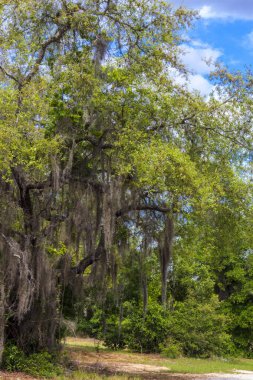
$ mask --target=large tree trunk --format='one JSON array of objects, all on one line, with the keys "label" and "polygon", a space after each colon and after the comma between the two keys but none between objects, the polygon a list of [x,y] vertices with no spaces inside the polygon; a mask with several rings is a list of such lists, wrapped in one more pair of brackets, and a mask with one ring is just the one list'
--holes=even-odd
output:
[{"label": "large tree trunk", "polygon": [[7,268],[8,275],[13,277],[8,290],[8,304],[12,310],[12,316],[8,318],[6,329],[6,338],[15,342],[23,351],[28,353],[45,350],[50,351],[56,348],[57,342],[57,332],[59,325],[59,316],[58,293],[56,281],[57,276],[43,249],[37,240],[36,251],[32,245],[27,244],[25,250],[21,249],[21,245],[12,240],[10,246],[8,254],[9,260]]},{"label": "large tree trunk", "polygon": [[40,219],[37,215],[38,213],[38,206],[31,191],[31,187],[28,186],[20,168],[16,168],[13,173],[19,192],[19,203],[23,213],[23,232],[13,238],[4,236],[5,243],[6,281],[6,289],[8,290],[7,301],[7,305],[11,311],[11,313],[6,324],[6,339],[14,341],[21,349],[27,353],[44,350],[53,350],[56,345],[57,330],[59,326],[58,306],[57,277],[52,262],[50,263],[45,251],[46,236],[43,234]]}]

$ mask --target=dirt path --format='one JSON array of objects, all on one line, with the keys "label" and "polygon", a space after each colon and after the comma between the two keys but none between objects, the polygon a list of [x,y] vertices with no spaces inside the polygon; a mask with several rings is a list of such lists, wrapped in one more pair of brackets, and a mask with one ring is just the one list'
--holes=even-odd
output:
[{"label": "dirt path", "polygon": [[248,371],[244,371],[234,374],[207,374],[203,375],[199,374],[174,374],[170,373],[168,368],[164,367],[157,366],[145,364],[141,364],[127,363],[121,362],[113,363],[109,361],[101,361],[100,357],[96,362],[88,361],[87,363],[76,361],[78,368],[94,372],[113,375],[116,374],[122,374],[126,375],[139,376],[143,379],[156,380],[253,380],[253,372]]},{"label": "dirt path", "polygon": [[164,367],[159,367],[150,365],[126,363],[119,363],[115,364],[104,362],[99,362],[93,364],[89,363],[89,364],[79,366],[80,369],[84,369],[86,371],[90,371],[103,374],[114,375],[119,374],[123,375],[136,376],[140,377],[141,379],[152,380],[181,380],[186,379],[191,380],[196,379],[201,380],[204,378],[198,376],[185,374],[179,375],[181,374],[173,374],[169,373]]},{"label": "dirt path", "polygon": [[137,354],[127,354],[103,352],[88,352],[81,349],[72,350],[72,348],[69,353],[74,364],[80,369],[113,375],[114,374],[123,374],[139,376],[144,379],[160,380],[199,379],[200,376],[171,374],[166,366],[159,366],[159,361],[158,357],[155,355],[149,355],[149,360],[155,359],[158,363],[157,365],[154,365],[146,363],[134,363],[134,359],[139,359]]},{"label": "dirt path", "polygon": [[32,377],[23,373],[17,372],[6,372],[0,371],[0,379],[3,380],[39,380]]},{"label": "dirt path", "polygon": [[[170,369],[164,365],[164,358],[154,354],[145,355],[128,353],[114,352],[109,352],[99,348],[99,342],[94,342],[94,340],[79,339],[71,338],[70,345],[68,352],[73,362],[79,370],[92,371],[103,374],[108,374],[112,375],[116,374],[120,374],[132,376],[137,376],[143,379],[156,380],[240,380],[253,380],[253,372],[247,371],[242,371],[232,374],[208,374],[204,375],[186,374],[173,374]],[[79,344],[83,343],[91,346],[91,350],[87,350],[87,345],[84,350]],[[97,346],[97,352],[93,350]]]},{"label": "dirt path", "polygon": [[230,374],[222,374],[224,375],[218,374],[208,375],[208,378],[204,380],[253,380],[253,371],[234,371],[238,373]]}]

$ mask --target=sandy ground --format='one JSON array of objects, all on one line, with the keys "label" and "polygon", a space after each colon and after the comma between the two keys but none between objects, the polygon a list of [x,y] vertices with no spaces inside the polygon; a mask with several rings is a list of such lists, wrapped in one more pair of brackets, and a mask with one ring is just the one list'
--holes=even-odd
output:
[{"label": "sandy ground", "polygon": [[[113,353],[113,354],[105,352],[100,353],[80,351],[72,351],[71,356],[73,361],[77,367],[82,370],[94,371],[99,373],[114,374],[122,374],[137,375],[144,379],[155,380],[195,380],[237,380],[253,380],[253,371],[242,371],[232,374],[208,374],[204,375],[182,374],[173,374],[169,372],[169,369],[163,366],[147,364],[140,364],[129,362],[129,355],[125,355]],[[157,355],[153,357],[157,360]]]},{"label": "sandy ground", "polygon": [[[0,371],[0,379],[3,380],[34,380],[34,378],[28,375],[22,373],[16,372],[8,373],[10,372],[4,372]],[[38,380],[37,378],[36,380]]]},{"label": "sandy ground", "polygon": [[[130,354],[132,353],[125,354],[113,352],[112,353],[101,350],[98,352],[82,350],[80,346],[75,350],[68,350],[71,358],[77,367],[82,370],[94,371],[99,373],[136,375],[144,379],[155,380],[202,380],[253,380],[253,371],[242,371],[232,374],[208,374],[204,375],[182,374],[173,374],[169,372],[169,368],[162,366],[163,359],[158,356],[160,355],[148,355],[150,362],[143,364],[135,363],[135,359],[137,362],[144,358],[139,358],[137,354]],[[99,340],[96,342],[91,339],[83,339],[87,345],[95,346],[100,344]],[[74,346],[84,342],[79,338],[71,338],[71,343]],[[156,365],[152,365],[152,361],[156,363]]]},{"label": "sandy ground", "polygon": [[232,374],[224,374],[222,375],[218,374],[208,375],[207,379],[204,380],[221,380],[225,379],[230,380],[253,380],[253,371],[234,371],[238,373]]}]

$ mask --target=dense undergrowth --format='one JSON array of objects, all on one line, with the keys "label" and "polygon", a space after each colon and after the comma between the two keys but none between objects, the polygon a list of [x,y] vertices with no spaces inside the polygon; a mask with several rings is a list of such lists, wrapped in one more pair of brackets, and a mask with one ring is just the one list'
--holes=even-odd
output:
[{"label": "dense undergrowth", "polygon": [[3,356],[3,369],[12,372],[23,372],[35,377],[55,378],[63,373],[63,369],[57,361],[57,358],[47,352],[43,352],[27,355],[16,346],[8,344],[5,348]]},{"label": "dense undergrowth", "polygon": [[[206,358],[215,357],[237,356],[239,353],[234,344],[231,336],[228,331],[229,325],[225,315],[220,311],[217,299],[213,298],[209,303],[198,304],[193,300],[189,300],[186,304],[178,303],[172,311],[165,310],[160,306],[154,303],[150,305],[144,316],[141,307],[125,305],[128,307],[128,313],[120,322],[116,315],[111,315],[105,316],[101,315],[101,310],[96,310],[92,319],[91,318],[89,328],[92,329],[93,336],[104,340],[106,346],[113,349],[118,349],[127,348],[135,352],[154,353],[161,353],[165,356],[171,358],[176,358],[182,356]],[[82,325],[78,327],[81,329]]]},{"label": "dense undergrowth", "polygon": [[[138,284],[142,273],[137,262],[132,261],[132,267],[119,273],[121,284],[119,284],[125,291],[117,296],[113,287],[107,291],[106,297],[100,303],[98,289],[93,287],[87,290],[84,301],[79,304],[75,304],[75,308],[71,308],[72,299],[70,295],[65,298],[64,310],[66,317],[77,320],[77,333],[103,340],[106,346],[114,350],[126,348],[136,352],[151,353],[160,353],[170,358],[176,358],[181,356],[202,358],[219,357],[251,357],[252,353],[250,344],[251,340],[250,325],[250,306],[244,306],[245,320],[243,326],[237,326],[238,315],[230,312],[231,300],[221,302],[214,292],[214,284],[210,273],[204,268],[202,275],[197,282],[189,278],[191,274],[180,272],[181,278],[174,278],[174,282],[178,282],[171,291],[172,295],[165,308],[161,303],[159,297],[160,291],[159,264],[153,256],[152,267],[147,269],[148,283],[148,301],[145,309],[143,304],[141,290]],[[192,265],[188,256],[189,266]]]}]

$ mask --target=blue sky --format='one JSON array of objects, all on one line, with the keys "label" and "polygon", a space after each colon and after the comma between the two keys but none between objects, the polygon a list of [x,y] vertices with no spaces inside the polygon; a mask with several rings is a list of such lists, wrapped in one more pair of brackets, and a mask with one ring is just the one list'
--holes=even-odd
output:
[{"label": "blue sky", "polygon": [[184,63],[188,66],[192,73],[191,78],[191,85],[192,89],[197,89],[203,94],[208,94],[211,88],[208,78],[208,73],[210,70],[203,60],[206,59],[219,60],[223,62],[232,70],[242,70],[246,67],[253,66],[253,0],[175,0],[170,1],[177,7],[181,5],[189,8],[198,9],[201,18],[194,23],[194,28],[190,31],[189,38],[189,42],[183,45],[185,53],[183,57]]}]

